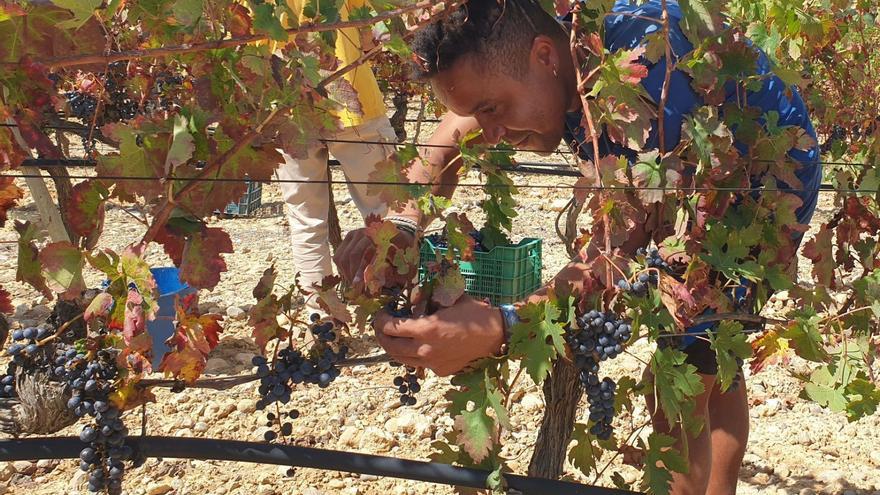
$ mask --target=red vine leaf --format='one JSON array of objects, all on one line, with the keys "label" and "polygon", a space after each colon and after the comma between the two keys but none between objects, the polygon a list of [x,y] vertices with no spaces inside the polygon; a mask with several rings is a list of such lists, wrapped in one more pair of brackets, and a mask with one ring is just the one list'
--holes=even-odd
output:
[{"label": "red vine leaf", "polygon": [[645,50],[645,46],[639,46],[631,50],[618,50],[613,56],[614,62],[619,70],[620,80],[628,84],[634,85],[640,83],[643,78],[647,77],[648,73],[647,67],[639,61]]},{"label": "red vine leaf", "polygon": [[8,210],[14,207],[17,201],[23,197],[23,191],[14,184],[14,178],[10,177],[0,177],[0,227],[4,226],[7,219],[7,214]]},{"label": "red vine leaf", "polygon": [[773,365],[778,363],[787,364],[790,359],[791,352],[788,339],[784,338],[776,330],[770,330],[752,343],[753,357],[750,362],[750,368],[753,373],[757,373],[763,370],[769,365]]},{"label": "red vine leaf", "polygon": [[66,241],[48,244],[40,252],[38,258],[48,286],[52,290],[58,294],[61,299],[72,299],[78,297],[86,288],[82,273],[84,258],[80,250]]},{"label": "red vine leaf", "polygon": [[813,261],[813,268],[812,272],[817,284],[832,289],[836,287],[834,272],[836,265],[833,256],[832,243],[833,231],[828,229],[827,225],[823,225],[817,233],[814,238],[805,243],[803,251],[804,256]]},{"label": "red vine leaf", "polygon": [[144,299],[135,287],[128,290],[125,306],[123,329],[123,336],[126,344],[130,344],[133,338],[143,333],[145,330]]},{"label": "red vine leaf", "polygon": [[399,233],[397,228],[392,222],[380,220],[376,217],[370,216],[364,234],[373,241],[375,248],[374,256],[371,262],[364,271],[364,277],[365,287],[369,294],[378,294],[388,281],[393,279],[394,273],[388,272],[396,271],[389,262],[389,253],[393,245],[392,241]]},{"label": "red vine leaf", "polygon": [[203,355],[196,349],[190,347],[186,347],[181,350],[165,354],[160,365],[160,369],[167,375],[183,380],[188,383],[193,383],[200,377],[204,370],[206,365],[206,361]]},{"label": "red vine leaf", "polygon": [[233,253],[233,247],[229,234],[219,228],[204,228],[198,233],[190,237],[187,241],[182,255],[180,267],[180,279],[191,286],[199,288],[212,289],[220,282],[220,274],[227,270],[227,265],[221,253]]},{"label": "red vine leaf", "polygon": [[660,290],[662,302],[678,325],[681,327],[685,327],[689,325],[692,315],[698,310],[698,306],[693,296],[687,286],[672,276],[661,271],[658,286]]},{"label": "red vine leaf", "polygon": [[88,248],[93,247],[103,228],[105,213],[105,202],[109,195],[109,191],[101,180],[88,180],[78,183],[73,187],[66,203],[62,206],[65,211],[69,226],[76,235],[88,239],[84,244]]},{"label": "red vine leaf", "polygon": [[0,287],[0,313],[5,313],[9,314],[13,312],[14,309],[12,304],[11,297],[10,293],[1,286]]},{"label": "red vine leaf", "polygon": [[109,315],[114,303],[113,296],[107,292],[102,292],[93,298],[89,305],[84,312],[83,319],[87,322],[89,322],[96,318],[105,318]]},{"label": "red vine leaf", "polygon": [[152,350],[152,336],[146,332],[142,332],[131,339],[123,348],[117,359],[121,368],[128,369],[139,375],[152,373],[152,366],[151,362]]},{"label": "red vine leaf", "polygon": [[16,275],[16,280],[27,283],[39,291],[45,296],[50,299],[54,298],[54,293],[49,288],[42,272],[41,265],[39,259],[39,252],[34,242],[36,235],[36,228],[29,222],[15,221],[15,228],[19,235],[18,246],[18,263]]}]

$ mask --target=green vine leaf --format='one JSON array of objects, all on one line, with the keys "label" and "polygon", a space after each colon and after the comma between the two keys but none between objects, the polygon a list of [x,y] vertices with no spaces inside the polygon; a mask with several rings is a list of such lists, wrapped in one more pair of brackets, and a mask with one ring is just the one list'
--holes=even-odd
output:
[{"label": "green vine leaf", "polygon": [[672,479],[671,471],[682,473],[688,472],[688,462],[677,449],[673,448],[676,442],[673,437],[659,433],[652,433],[648,439],[648,445],[643,479],[641,485],[641,489],[646,489],[654,495],[668,495],[670,491],[670,486]]},{"label": "green vine leaf", "polygon": [[704,386],[694,365],[686,363],[687,355],[676,349],[671,348],[657,349],[651,361],[651,367],[654,377],[654,384],[658,401],[666,418],[679,418],[689,408],[693,409],[693,398],[704,392]]},{"label": "green vine leaf", "polygon": [[537,385],[541,385],[549,373],[555,358],[566,355],[566,349],[563,337],[565,329],[556,322],[561,313],[554,305],[546,301],[542,301],[538,303],[530,303],[517,310],[521,322],[511,328],[510,356],[515,359],[521,358],[528,374]]},{"label": "green vine leaf", "polygon": [[877,411],[880,406],[880,390],[870,381],[860,378],[847,385],[845,389],[847,400],[846,410],[849,421],[853,422],[865,417],[873,415]]},{"label": "green vine leaf", "polygon": [[598,461],[601,455],[602,450],[597,446],[593,445],[593,436],[589,434],[589,430],[587,425],[582,423],[575,423],[571,436],[572,445],[569,450],[568,455],[569,462],[585,476],[589,476],[596,471]]},{"label": "green vine leaf", "polygon": [[709,333],[710,347],[715,351],[718,364],[718,377],[723,392],[728,390],[738,372],[736,357],[745,360],[751,356],[752,349],[743,332],[743,326],[740,322],[722,321],[714,332]]}]

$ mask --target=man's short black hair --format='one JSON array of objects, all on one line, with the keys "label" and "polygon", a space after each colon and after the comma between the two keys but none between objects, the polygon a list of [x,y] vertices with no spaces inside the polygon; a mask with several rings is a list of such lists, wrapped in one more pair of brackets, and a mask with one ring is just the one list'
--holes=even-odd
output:
[{"label": "man's short black hair", "polygon": [[536,0],[469,0],[446,18],[425,27],[417,33],[411,45],[414,56],[412,71],[416,79],[427,79],[453,66],[456,61],[471,56],[481,56],[481,62],[515,77],[523,75],[528,68],[528,58],[534,39],[539,35],[546,35],[558,41],[567,39],[564,30],[559,23],[540,6]]}]

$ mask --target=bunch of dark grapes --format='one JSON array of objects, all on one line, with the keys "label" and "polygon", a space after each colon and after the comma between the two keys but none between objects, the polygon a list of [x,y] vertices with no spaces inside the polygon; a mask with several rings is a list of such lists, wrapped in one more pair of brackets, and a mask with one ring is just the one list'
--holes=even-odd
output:
[{"label": "bunch of dark grapes", "polygon": [[70,110],[69,114],[73,117],[78,119],[87,125],[93,121],[95,112],[97,110],[98,102],[97,98],[93,95],[76,91],[65,92],[65,94]]},{"label": "bunch of dark grapes", "polygon": [[577,317],[578,329],[571,329],[565,338],[575,358],[575,364],[579,371],[579,378],[586,392],[590,411],[590,419],[593,423],[590,429],[591,434],[602,440],[607,440],[613,433],[614,404],[616,384],[609,377],[599,380],[599,363],[608,359],[613,359],[623,351],[623,345],[631,338],[632,327],[612,313],[601,313],[595,309]]},{"label": "bunch of dark grapes", "polygon": [[6,374],[0,375],[0,398],[15,398],[15,365],[11,363],[7,366]]},{"label": "bunch of dark grapes", "polygon": [[43,326],[38,327],[30,327],[13,331],[12,335],[13,343],[7,350],[8,354],[12,356],[13,363],[29,370],[36,369],[42,364],[40,359],[43,354],[38,343],[41,340],[50,335],[50,328]]},{"label": "bunch of dark grapes", "polygon": [[111,494],[121,493],[123,476],[125,471],[125,461],[133,459],[133,450],[124,444],[128,431],[121,418],[121,412],[109,399],[118,371],[116,364],[116,350],[103,349],[88,354],[78,353],[72,355],[69,351],[63,356],[69,360],[60,366],[64,368],[72,394],[67,406],[78,417],[90,417],[94,420],[83,428],[80,434],[80,440],[87,444],[80,453],[80,468],[85,472],[89,473],[88,488],[90,492],[106,491]]},{"label": "bunch of dark grapes", "polygon": [[[257,403],[257,409],[262,410],[275,403],[289,404],[293,386],[301,384],[316,385],[320,388],[325,388],[340,375],[341,371],[337,364],[345,359],[349,349],[346,345],[340,345],[337,352],[331,346],[337,339],[334,323],[329,320],[321,320],[319,316],[313,314],[311,330],[318,343],[307,356],[299,350],[287,347],[279,351],[276,359],[271,364],[265,356],[254,356],[252,362],[256,367],[260,382],[258,390],[261,396]],[[274,431],[266,432],[266,440],[271,441],[278,437]],[[275,414],[269,413],[266,420],[271,423],[277,419]],[[292,420],[299,416],[299,412],[294,410],[289,413]],[[284,430],[292,428],[281,424],[281,434],[287,436]]]},{"label": "bunch of dark grapes", "polygon": [[[448,248],[448,239],[445,234],[437,233],[433,233],[427,237],[435,248]],[[483,244],[483,237],[481,231],[473,231],[468,234],[474,241],[474,251],[479,252],[486,252],[487,250]]]},{"label": "bunch of dark grapes", "polygon": [[645,257],[645,263],[648,270],[639,274],[634,282],[630,283],[628,280],[619,280],[617,286],[622,290],[628,292],[637,297],[645,297],[648,293],[649,287],[657,287],[659,279],[658,272],[663,271],[669,273],[671,269],[667,262],[660,257],[659,250],[655,248],[648,249],[640,248],[636,251],[636,255]]},{"label": "bunch of dark grapes", "polygon": [[396,376],[393,381],[394,386],[397,387],[398,391],[400,394],[400,404],[406,406],[414,406],[417,402],[415,394],[419,392],[421,388],[418,379],[415,368],[407,366],[408,367],[404,367],[404,372],[402,376]]},{"label": "bunch of dark grapes", "polygon": [[125,82],[128,78],[126,67],[127,62],[116,62],[109,65],[109,71],[105,74],[104,87],[106,99],[102,119],[105,122],[112,122],[123,121],[132,119],[137,115],[139,106],[137,101],[130,96],[125,86]]}]

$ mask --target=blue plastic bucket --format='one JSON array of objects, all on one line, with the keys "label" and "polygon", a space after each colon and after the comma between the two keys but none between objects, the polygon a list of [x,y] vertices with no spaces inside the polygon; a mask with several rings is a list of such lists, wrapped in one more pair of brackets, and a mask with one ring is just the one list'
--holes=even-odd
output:
[{"label": "blue plastic bucket", "polygon": [[154,370],[158,367],[165,353],[171,349],[164,342],[173,335],[175,328],[174,322],[175,318],[176,299],[193,293],[197,290],[180,281],[178,267],[160,267],[150,269],[157,284],[157,288],[159,293],[157,314],[154,320],[146,322],[147,331],[151,335],[153,343],[153,363]]}]

